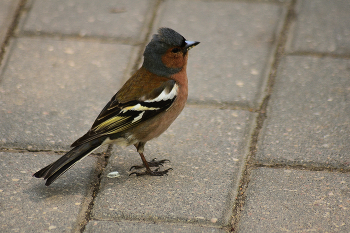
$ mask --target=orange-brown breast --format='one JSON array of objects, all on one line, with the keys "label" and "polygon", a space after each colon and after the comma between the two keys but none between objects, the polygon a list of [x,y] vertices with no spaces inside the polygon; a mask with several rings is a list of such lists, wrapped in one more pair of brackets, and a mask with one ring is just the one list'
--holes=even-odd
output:
[{"label": "orange-brown breast", "polygon": [[187,78],[186,69],[186,65],[180,72],[171,76],[171,78],[175,80],[179,86],[179,90],[176,99],[170,108],[166,112],[161,113],[153,118],[148,120],[147,124],[142,124],[130,130],[130,134],[132,134],[137,140],[142,142],[146,142],[161,135],[173,122],[176,119],[183,109],[186,103],[188,94]]}]

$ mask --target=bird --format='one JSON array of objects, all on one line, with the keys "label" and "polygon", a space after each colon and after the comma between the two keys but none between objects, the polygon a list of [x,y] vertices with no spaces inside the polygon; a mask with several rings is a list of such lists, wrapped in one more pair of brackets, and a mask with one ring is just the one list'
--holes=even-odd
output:
[{"label": "bird", "polygon": [[[72,149],[56,161],[52,163],[32,175],[37,178],[44,178],[46,187],[51,184],[80,160],[93,152],[103,145],[108,144],[115,144],[121,146],[127,146],[134,145],[142,160],[142,165],[138,166],[134,166],[129,170],[145,168],[145,172],[132,172],[137,176],[149,175],[152,176],[161,176],[166,175],[171,168],[161,171],[159,170],[160,166],[169,161],[168,159],[147,161],[144,155],[144,147],[147,142],[161,135],[174,121],[182,111],[187,100],[188,92],[188,81],[186,72],[189,50],[201,42],[187,40],[180,34],[171,28],[161,27],[146,46],[143,55],[143,64],[125,83],[121,88],[111,99],[102,110],[87,133],[78,139],[71,145]],[[152,170],[151,167],[157,168]]]}]

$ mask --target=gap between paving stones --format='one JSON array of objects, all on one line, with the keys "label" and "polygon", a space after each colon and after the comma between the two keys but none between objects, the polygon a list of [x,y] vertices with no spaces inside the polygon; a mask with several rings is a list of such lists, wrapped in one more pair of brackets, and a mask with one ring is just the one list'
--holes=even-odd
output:
[{"label": "gap between paving stones", "polygon": [[331,58],[350,59],[350,54],[333,54],[324,52],[324,53],[319,52],[305,51],[298,51],[296,52],[292,52],[286,53],[286,55],[295,56],[306,56],[311,57],[324,58],[328,57]]},{"label": "gap between paving stones", "polygon": [[[96,174],[94,177],[96,181],[92,181],[92,190],[88,193],[87,197],[91,196],[91,199],[86,209],[83,204],[83,206],[77,218],[78,227],[80,227],[76,229],[83,233],[91,218],[91,213],[93,209],[95,199],[100,189],[101,179],[102,181],[102,175],[106,167],[114,145],[109,145],[106,152],[105,152],[103,157],[101,156],[98,160],[98,164]],[[136,56],[136,58],[132,67],[128,69],[133,74],[138,68],[142,60],[143,54],[143,50],[146,46],[148,42],[147,39],[149,38],[156,16],[158,10],[162,0],[158,0],[155,5],[153,11],[148,27],[146,29],[146,33],[142,43],[132,44],[133,45],[140,45],[141,48]],[[96,39],[100,42],[117,42],[122,43],[126,41],[122,40],[117,40],[109,38],[94,38],[88,37],[88,39]],[[74,37],[70,37],[68,38],[74,39]],[[81,37],[78,38],[81,39]]]},{"label": "gap between paving stones", "polygon": [[315,166],[315,164],[309,165],[291,165],[283,163],[270,164],[266,164],[254,163],[256,164],[252,164],[251,167],[252,169],[257,168],[273,168],[277,169],[282,168],[292,170],[297,170],[316,171],[326,171],[331,172],[346,173],[350,173],[350,168],[346,168],[346,169],[343,168],[327,167],[321,165],[319,166]]},{"label": "gap between paving stones", "polygon": [[13,20],[11,24],[8,29],[5,39],[1,45],[0,54],[0,63],[1,65],[5,54],[6,47],[8,47],[10,38],[14,35],[14,32],[18,25],[20,20],[20,17],[22,10],[24,7],[27,1],[28,0],[21,0],[17,8],[13,17]]},{"label": "gap between paving stones", "polygon": [[105,156],[99,156],[97,163],[96,170],[94,176],[94,180],[92,180],[91,184],[91,188],[88,192],[86,196],[88,199],[90,196],[89,202],[82,205],[82,208],[78,215],[77,220],[77,226],[75,230],[80,232],[84,232],[86,226],[89,222],[91,219],[91,213],[94,206],[94,201],[100,188],[100,184],[102,179],[102,175],[106,166],[107,166],[109,158],[110,157],[113,146],[109,145],[107,149],[103,154]]},{"label": "gap between paving stones", "polygon": [[278,68],[280,61],[285,54],[285,48],[287,41],[287,37],[291,23],[295,18],[295,10],[296,0],[291,0],[287,8],[288,10],[284,20],[281,32],[278,38],[276,49],[266,88],[266,94],[258,111],[258,117],[257,117],[255,130],[253,132],[251,138],[251,142],[249,150],[246,161],[246,165],[243,169],[241,183],[239,186],[239,191],[234,206],[232,219],[231,224],[231,232],[236,232],[241,216],[240,216],[245,204],[246,197],[246,193],[250,180],[251,171],[254,167],[254,160],[257,150],[258,138],[262,128],[265,120],[267,117],[266,111],[272,92]]},{"label": "gap between paving stones", "polygon": [[248,105],[250,104],[243,102],[231,102],[233,103],[226,102],[222,102],[218,103],[213,101],[214,102],[206,101],[201,101],[189,99],[186,104],[186,106],[189,106],[197,108],[211,108],[220,109],[225,110],[223,109],[232,110],[241,110],[246,111],[259,113],[259,109],[256,109]]},{"label": "gap between paving stones", "polygon": [[140,48],[139,53],[133,67],[132,66],[131,73],[132,73],[136,72],[141,64],[141,63],[143,59],[143,52],[145,48],[148,43],[148,37],[149,39],[151,32],[152,34],[152,29],[154,25],[157,14],[157,13],[162,2],[162,0],[158,0],[155,4],[153,12],[151,17],[150,22],[146,30],[148,31],[145,34],[145,38],[143,38],[143,42],[141,44]]}]

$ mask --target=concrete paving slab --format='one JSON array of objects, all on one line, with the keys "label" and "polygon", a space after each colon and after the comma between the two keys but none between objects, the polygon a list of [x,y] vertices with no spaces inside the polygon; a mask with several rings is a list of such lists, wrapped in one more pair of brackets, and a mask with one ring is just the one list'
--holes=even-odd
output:
[{"label": "concrete paving slab", "polygon": [[189,100],[193,102],[226,103],[232,103],[256,108],[261,100],[261,93],[264,88],[264,82],[268,74],[268,68],[270,64],[270,57],[275,46],[275,38],[279,30],[280,19],[284,13],[283,7],[279,5],[260,3],[248,3],[233,1],[180,1],[170,0],[164,2],[159,11],[153,30],[154,34],[159,27],[164,26],[172,28],[180,33],[187,39],[201,42],[190,54],[188,71],[189,83]]},{"label": "concrete paving slab", "polygon": [[[246,153],[247,133],[249,126],[249,117],[251,113],[242,111],[211,109],[206,109],[187,107],[175,122],[162,136],[146,144],[145,155],[148,160],[155,158],[159,159],[168,159],[172,162],[167,164],[161,169],[172,168],[168,176],[160,177],[143,176],[143,177],[129,176],[129,167],[143,163],[133,147],[115,149],[103,176],[100,190],[96,198],[92,215],[94,219],[102,220],[119,219],[145,220],[155,221],[160,218],[167,221],[204,222],[208,224],[227,225],[231,216],[233,201],[239,184],[241,167],[244,162]],[[114,179],[106,178],[107,173],[117,170],[121,176]]]},{"label": "concrete paving slab", "polygon": [[96,159],[92,157],[88,157],[60,177],[55,183],[48,187],[45,186],[43,179],[32,178],[32,174],[44,166],[58,158],[58,155],[51,155],[43,153],[14,153],[0,152],[0,160],[1,168],[0,179],[0,232],[69,232],[76,227],[76,219],[86,197],[85,196],[89,188],[93,173],[95,169]]},{"label": "concrete paving slab", "polygon": [[14,43],[11,55],[0,78],[0,147],[11,148],[24,148],[32,150],[49,150],[53,149],[64,150],[69,149],[70,144],[88,131],[96,117],[105,105],[121,86],[124,74],[129,61],[132,46],[113,44],[107,44],[73,41],[65,41],[46,39],[20,38]]},{"label": "concrete paving slab", "polygon": [[246,204],[244,208],[243,215],[239,224],[238,232],[343,232],[350,232],[350,220],[349,216],[350,200],[350,178],[349,174],[296,170],[260,168],[253,171],[247,194]]},{"label": "concrete paving slab", "polygon": [[331,1],[323,0],[302,0],[297,2],[296,9],[296,20],[293,26],[289,37],[288,48],[289,52],[316,52],[342,54],[350,54],[350,48],[350,2],[346,0]]},{"label": "concrete paving slab", "polygon": [[35,0],[26,22],[23,28],[24,32],[54,34],[107,37],[114,37],[131,40],[135,42],[142,40],[146,33],[147,28],[153,13],[153,8],[156,2],[152,0],[136,1],[138,0],[106,0],[96,1],[74,0],[48,1],[44,0]]},{"label": "concrete paving slab", "polygon": [[350,93],[349,71],[350,60],[294,56],[288,56],[282,61],[278,71],[274,88],[267,112],[268,117],[265,123],[259,142],[256,159],[261,163],[267,164],[308,165],[306,166],[348,168],[350,163],[350,157],[349,153],[350,147],[349,141],[350,129],[350,109],[349,105]]},{"label": "concrete paving slab", "polygon": [[136,232],[143,233],[150,232],[148,233],[154,232],[171,233],[180,232],[203,233],[222,233],[227,232],[221,229],[212,227],[205,227],[190,225],[179,224],[157,223],[158,224],[152,223],[137,222],[125,221],[120,222],[102,221],[90,221],[86,228],[84,232],[88,233],[103,232],[113,232],[132,233]]},{"label": "concrete paving slab", "polygon": [[20,2],[20,0],[1,0],[0,15],[0,47],[1,47],[6,38],[9,28],[14,20],[15,14]]}]

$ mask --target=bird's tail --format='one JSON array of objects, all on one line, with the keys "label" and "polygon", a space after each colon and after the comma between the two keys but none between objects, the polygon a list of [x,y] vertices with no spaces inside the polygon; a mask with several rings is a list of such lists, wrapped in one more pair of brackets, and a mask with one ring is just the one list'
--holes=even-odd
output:
[{"label": "bird's tail", "polygon": [[104,138],[98,138],[91,141],[81,145],[75,147],[60,158],[56,161],[45,167],[33,174],[34,177],[47,179],[45,185],[48,186],[52,183],[69,169],[79,161],[91,153],[95,150],[99,148],[104,140]]}]

